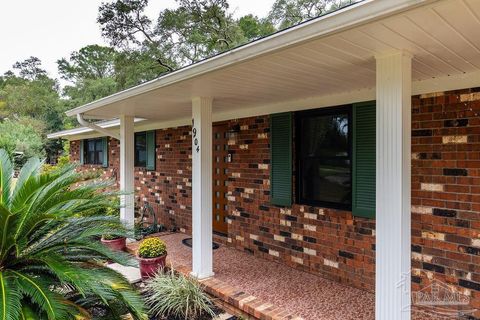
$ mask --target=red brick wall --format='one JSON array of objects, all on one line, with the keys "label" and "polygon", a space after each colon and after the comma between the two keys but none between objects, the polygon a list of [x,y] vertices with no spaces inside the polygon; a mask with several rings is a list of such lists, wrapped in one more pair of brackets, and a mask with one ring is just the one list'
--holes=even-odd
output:
[{"label": "red brick wall", "polygon": [[374,252],[372,248],[374,244],[374,220],[354,217],[350,212],[299,205],[294,205],[290,208],[279,207],[270,204],[269,186],[270,162],[269,139],[269,116],[239,120],[241,131],[228,143],[233,156],[229,168],[229,209],[231,216],[228,241],[236,247],[268,259],[278,260],[298,269],[318,273],[340,282],[373,291],[374,287]]},{"label": "red brick wall", "polygon": [[[472,89],[412,97],[412,277],[414,290],[426,288],[434,278],[446,282],[472,298],[472,307],[480,308],[480,115],[480,89]],[[229,125],[240,124],[240,130],[229,142],[229,151],[233,156],[229,168],[229,229],[227,242],[234,247],[262,257],[283,262],[295,268],[319,274],[334,280],[370,291],[374,291],[375,220],[353,217],[350,212],[299,205],[287,208],[269,205],[269,176],[270,164],[268,115],[231,121]],[[141,169],[136,170],[137,200],[147,199],[160,215],[160,221],[170,226],[174,225],[191,232],[191,149],[190,126],[157,131],[157,171],[147,172]],[[118,168],[118,142],[110,141],[110,164]],[[78,143],[74,141],[71,148],[72,158],[78,160]]]},{"label": "red brick wall", "polygon": [[480,310],[480,88],[455,91],[413,97],[412,138],[412,275],[413,279],[412,288],[416,290],[426,287],[435,279],[447,283],[461,292],[471,296],[472,301],[471,306]]}]

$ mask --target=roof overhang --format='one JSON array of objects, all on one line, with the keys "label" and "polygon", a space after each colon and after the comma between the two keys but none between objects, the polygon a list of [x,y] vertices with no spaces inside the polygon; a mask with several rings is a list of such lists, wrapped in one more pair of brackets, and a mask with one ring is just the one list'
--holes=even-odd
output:
[{"label": "roof overhang", "polygon": [[158,127],[174,124],[188,124],[191,117],[191,98],[201,96],[214,98],[213,113],[214,121],[239,118],[247,116],[318,107],[375,99],[375,56],[398,50],[405,50],[413,55],[412,68],[413,90],[414,94],[479,86],[480,80],[480,0],[367,0],[240,47],[171,73],[149,82],[68,111],[67,115],[83,114],[88,117],[101,119],[116,118],[123,114],[147,119]]}]

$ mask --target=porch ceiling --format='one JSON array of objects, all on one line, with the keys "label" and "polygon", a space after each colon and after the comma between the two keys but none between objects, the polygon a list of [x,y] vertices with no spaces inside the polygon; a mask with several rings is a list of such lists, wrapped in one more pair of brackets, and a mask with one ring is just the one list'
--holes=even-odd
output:
[{"label": "porch ceiling", "polygon": [[[375,86],[375,56],[398,50],[405,50],[413,54],[413,70],[414,92],[418,92],[424,83],[434,84],[439,81],[472,75],[480,75],[480,1],[476,0],[400,0],[384,0],[380,1],[368,1],[238,49],[102,100],[68,111],[68,115],[83,113],[94,118],[114,118],[124,114],[161,122],[191,119],[191,98],[195,96],[214,97],[213,119],[236,118],[235,113],[290,101],[293,106],[298,100],[316,97],[321,97],[373,90]],[[375,12],[377,6],[392,3],[404,3],[390,13],[384,10],[382,15]],[[217,61],[238,57],[238,59],[223,65],[212,65]],[[304,32],[304,37],[297,36],[291,43],[280,42],[296,33],[300,35]],[[266,47],[269,41],[278,41],[282,44],[272,49]],[[242,51],[255,50],[255,54],[241,58]],[[317,28],[319,32],[307,34],[308,28]],[[346,19],[342,28],[334,25],[342,23],[341,19]],[[353,21],[357,14],[359,22]]]}]

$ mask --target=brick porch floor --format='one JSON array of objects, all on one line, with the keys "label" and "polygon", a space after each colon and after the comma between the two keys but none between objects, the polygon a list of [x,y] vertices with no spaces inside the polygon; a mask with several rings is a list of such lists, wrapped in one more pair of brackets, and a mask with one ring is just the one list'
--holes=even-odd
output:
[{"label": "brick porch floor", "polygon": [[[307,273],[296,270],[284,265],[256,257],[232,248],[221,245],[219,249],[214,250],[214,267],[215,277],[204,282],[207,287],[207,291],[240,309],[261,319],[295,319],[316,320],[366,320],[374,319],[374,294],[350,287]],[[189,238],[184,234],[177,233],[159,236],[166,242],[168,251],[168,260],[178,271],[189,273],[191,266],[191,248],[182,244],[182,239]],[[130,251],[136,250],[137,243],[129,244]]]}]

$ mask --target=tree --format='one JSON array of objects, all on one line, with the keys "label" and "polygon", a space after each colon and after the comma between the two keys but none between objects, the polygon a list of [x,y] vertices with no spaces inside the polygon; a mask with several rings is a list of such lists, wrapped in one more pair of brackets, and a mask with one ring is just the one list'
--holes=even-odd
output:
[{"label": "tree", "polygon": [[72,52],[69,60],[63,58],[57,61],[59,73],[63,79],[73,82],[85,79],[100,79],[108,77],[114,77],[114,68],[116,53],[114,48],[97,45],[89,45],[77,51]]},{"label": "tree", "polygon": [[276,0],[273,5],[268,17],[271,22],[280,29],[284,29],[310,19],[317,17],[326,13],[359,1],[360,0]]},{"label": "tree", "polygon": [[155,25],[143,12],[148,4],[148,0],[117,0],[111,3],[102,3],[99,9],[99,16],[97,20],[101,24],[102,35],[110,40],[110,44],[118,48],[140,48],[144,51],[155,52],[155,61],[164,68],[164,72],[169,72],[188,63],[193,63],[212,55],[232,48],[245,41],[242,31],[228,10],[229,6],[227,0],[176,0],[179,6],[175,9],[167,9],[161,12]]},{"label": "tree", "polygon": [[165,48],[170,49],[175,56],[178,64],[182,65],[196,62],[217,53],[225,51],[245,42],[245,38],[242,31],[228,10],[229,5],[227,0],[177,0],[179,7],[173,10],[167,9],[160,13],[155,30]]},{"label": "tree", "polygon": [[104,234],[129,235],[117,217],[110,217],[94,213],[103,208],[111,208],[115,194],[100,192],[108,185],[85,181],[81,186],[76,185],[82,178],[70,165],[48,173],[42,173],[42,162],[32,157],[22,169],[15,183],[12,178],[13,174],[12,165],[5,150],[0,150],[0,235],[1,239],[0,255],[0,309],[3,319],[65,319],[90,318],[89,309],[93,307],[110,311],[111,315],[108,319],[121,319],[121,311],[130,312],[134,319],[147,319],[141,298],[122,275],[106,267],[100,260],[111,260],[125,265],[133,263],[126,253],[113,252],[101,245],[96,238]]},{"label": "tree", "polygon": [[22,165],[29,157],[39,157],[43,158],[45,155],[44,147],[41,133],[44,129],[41,121],[28,118],[24,118],[17,120],[13,120],[7,119],[0,123],[0,149],[5,149],[11,159],[15,159],[16,165],[17,167]]},{"label": "tree", "polygon": [[[59,86],[56,80],[48,77],[46,71],[41,68],[41,62],[38,58],[32,57],[29,59],[15,63],[14,68],[15,72],[9,71],[0,77],[0,120],[8,118],[11,122],[18,121],[21,129],[22,123],[26,121],[30,124],[35,123],[42,123],[36,128],[43,128],[40,130],[36,130],[43,142],[43,149],[46,153],[29,153],[29,155],[53,157],[59,153],[62,149],[62,143],[58,140],[46,140],[46,133],[63,129],[66,118],[64,114],[65,108],[65,104],[61,100],[59,93]],[[14,150],[20,152],[25,152],[21,150]],[[5,133],[4,137],[10,136]],[[31,141],[37,142],[37,139]],[[13,145],[17,145],[16,141]]]},{"label": "tree", "polygon": [[242,17],[238,20],[238,24],[242,31],[244,35],[249,41],[257,39],[262,37],[267,36],[277,31],[276,30],[274,25],[266,19],[261,19],[256,16],[250,14]]},{"label": "tree", "polygon": [[118,53],[115,62],[115,82],[116,80],[118,90],[126,89],[156,78],[166,72],[166,69],[158,62],[163,60],[164,58],[160,51],[151,47],[148,47],[136,50],[125,50]]},{"label": "tree", "polygon": [[[118,48],[127,49],[133,46],[137,48],[143,46],[160,49],[159,39],[155,34],[152,25],[152,21],[143,13],[148,4],[148,0],[117,0],[113,2],[102,3],[99,9],[99,14],[97,21],[101,26],[102,35],[109,40],[111,45]],[[157,55],[157,63],[166,71],[172,71],[174,67],[169,59]]]},{"label": "tree", "polygon": [[23,78],[30,80],[36,80],[43,77],[47,76],[47,71],[41,68],[41,60],[36,57],[32,56],[25,60],[20,62],[16,62],[13,66],[13,68],[19,70],[20,76]]},{"label": "tree", "polygon": [[0,98],[6,105],[7,112],[1,116],[15,118],[26,116],[39,119],[43,118],[43,117],[49,109],[57,109],[59,100],[58,87],[58,83],[54,80],[47,77],[41,77],[38,79],[31,80],[23,78],[12,78],[5,82],[5,86],[0,89]]}]

